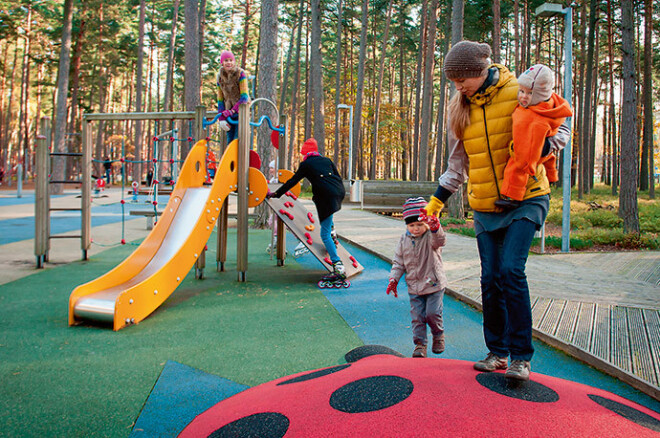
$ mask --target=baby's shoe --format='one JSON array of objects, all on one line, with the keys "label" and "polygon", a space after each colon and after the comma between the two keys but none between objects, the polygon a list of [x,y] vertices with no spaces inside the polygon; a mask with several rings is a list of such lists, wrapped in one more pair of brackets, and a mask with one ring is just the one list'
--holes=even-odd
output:
[{"label": "baby's shoe", "polygon": [[444,352],[445,348],[445,339],[444,332],[440,333],[440,334],[433,337],[432,350],[433,354],[440,354]]},{"label": "baby's shoe", "polygon": [[425,344],[416,344],[412,357],[415,358],[423,358],[427,357],[427,345]]},{"label": "baby's shoe", "polygon": [[499,199],[495,201],[495,206],[501,208],[506,211],[508,210],[512,210],[516,208],[520,205],[521,201],[518,201],[506,196],[502,195],[502,199]]}]

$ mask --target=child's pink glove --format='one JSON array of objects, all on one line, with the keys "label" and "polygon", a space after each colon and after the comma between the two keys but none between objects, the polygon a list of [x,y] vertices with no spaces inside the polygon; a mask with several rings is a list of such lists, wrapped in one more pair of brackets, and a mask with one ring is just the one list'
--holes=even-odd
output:
[{"label": "child's pink glove", "polygon": [[429,216],[423,213],[418,216],[418,220],[427,224],[432,232],[436,232],[439,230],[440,226],[440,222],[438,217],[434,216]]},{"label": "child's pink glove", "polygon": [[397,288],[398,280],[391,278],[387,287],[386,292],[388,295],[393,292],[394,297],[398,299],[398,293]]},{"label": "child's pink glove", "polygon": [[222,116],[226,118],[234,114],[234,111],[230,109],[222,111]]}]

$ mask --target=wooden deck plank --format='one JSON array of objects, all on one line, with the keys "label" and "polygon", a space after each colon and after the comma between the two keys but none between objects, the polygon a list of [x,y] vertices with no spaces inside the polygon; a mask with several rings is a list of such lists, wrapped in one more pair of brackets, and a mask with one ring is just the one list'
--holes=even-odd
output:
[{"label": "wooden deck plank", "polygon": [[628,371],[632,371],[632,363],[630,351],[630,340],[626,308],[621,306],[614,306],[612,309],[612,316],[611,359],[612,363],[622,369]]},{"label": "wooden deck plank", "polygon": [[538,329],[539,324],[542,320],[546,312],[552,301],[551,299],[539,297],[532,305],[532,316],[533,326]]},{"label": "wooden deck plank", "polygon": [[591,351],[592,336],[595,316],[595,304],[591,303],[580,303],[578,311],[578,316],[573,337],[572,344],[586,351]]},{"label": "wooden deck plank", "polygon": [[660,386],[660,311],[645,308],[643,312],[649,341],[649,344],[651,352],[651,358],[653,362],[656,378],[657,385]]},{"label": "wooden deck plank", "polygon": [[550,335],[554,335],[565,306],[567,301],[563,300],[552,300],[548,309],[542,321],[540,321],[539,330]]},{"label": "wooden deck plank", "polygon": [[606,304],[596,304],[595,309],[594,323],[592,329],[592,339],[590,347],[591,353],[600,358],[607,361],[611,361],[610,354],[610,323],[611,319],[610,314],[610,306]]},{"label": "wooden deck plank", "polygon": [[649,382],[657,385],[657,382],[649,341],[645,327],[645,323],[642,309],[638,308],[627,308],[632,368],[632,372]]},{"label": "wooden deck plank", "polygon": [[573,301],[567,301],[563,312],[555,333],[556,337],[568,343],[572,342],[574,337],[580,304],[579,302]]}]

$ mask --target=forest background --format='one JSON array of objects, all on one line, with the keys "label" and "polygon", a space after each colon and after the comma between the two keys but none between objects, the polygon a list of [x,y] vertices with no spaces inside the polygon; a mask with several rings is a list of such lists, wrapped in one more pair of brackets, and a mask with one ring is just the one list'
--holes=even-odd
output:
[{"label": "forest background", "polygon": [[[296,168],[300,143],[313,136],[346,178],[424,181],[438,178],[446,164],[446,105],[452,90],[442,72],[442,60],[451,45],[463,39],[486,42],[493,48],[493,59],[519,74],[535,62],[549,65],[556,73],[556,91],[561,95],[564,89],[564,16],[539,17],[534,12],[544,1],[502,0],[294,0],[290,1],[256,0],[64,0],[0,0],[0,166],[8,178],[20,162],[28,179],[33,177],[35,146],[42,117],[52,119],[54,151],[79,152],[82,113],[192,111],[200,103],[213,112],[216,107],[215,76],[222,50],[233,50],[240,65],[253,77],[250,85],[253,96],[269,98],[287,118],[287,159],[279,167]],[[625,232],[639,233],[638,192],[654,200],[657,177],[659,117],[660,33],[660,0],[587,0],[556,3],[572,8],[572,102],[574,107],[571,181],[580,200],[598,184],[605,184],[619,200],[618,210]],[[94,153],[99,175],[104,156],[118,161],[122,152],[147,162],[153,155],[151,140],[158,128],[155,124],[124,121],[99,124]],[[264,173],[275,152],[260,130],[256,135]],[[72,159],[53,168],[65,178],[75,178],[79,170]],[[461,196],[453,196],[452,215],[462,216]],[[132,179],[144,179],[146,166],[133,166]],[[275,115],[261,103],[257,111]],[[354,151],[349,167],[349,146],[352,140]],[[182,160],[189,143],[182,142]],[[346,107],[354,109],[352,124]]]}]

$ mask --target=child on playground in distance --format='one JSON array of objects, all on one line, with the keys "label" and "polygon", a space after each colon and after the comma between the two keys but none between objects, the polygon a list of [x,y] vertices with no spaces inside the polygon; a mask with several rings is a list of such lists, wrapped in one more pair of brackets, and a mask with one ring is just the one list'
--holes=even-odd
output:
[{"label": "child on playground in distance", "polygon": [[523,199],[529,177],[534,177],[539,165],[543,164],[549,183],[556,182],[558,178],[555,153],[550,150],[550,143],[545,141],[547,137],[554,136],[567,117],[572,116],[572,111],[567,101],[553,92],[554,84],[554,74],[550,68],[538,63],[522,73],[518,79],[518,104],[512,115],[512,133],[513,143],[511,155],[506,165],[500,199],[495,201],[495,205],[506,210],[516,208]]},{"label": "child on playground in distance", "polygon": [[[219,120],[219,125],[223,130],[227,131],[227,144],[237,138],[238,128],[238,111],[240,104],[249,102],[248,85],[247,75],[245,71],[236,65],[233,53],[229,51],[223,51],[220,59],[222,67],[217,75],[217,90],[218,112],[222,114]],[[227,119],[230,119],[237,123],[228,123]]]},{"label": "child on playground in distance", "polygon": [[414,348],[413,357],[427,357],[427,324],[433,336],[432,353],[441,354],[445,348],[445,340],[443,322],[443,296],[447,281],[443,266],[441,252],[447,238],[437,217],[425,215],[426,201],[420,197],[413,197],[406,200],[403,206],[403,216],[407,229],[401,237],[396,248],[388,285],[386,290],[387,294],[393,293],[394,297],[398,297],[397,285],[401,277],[405,274],[411,309]]},{"label": "child on playground in distance", "polygon": [[316,207],[321,227],[320,235],[333,266],[333,274],[337,280],[346,279],[345,268],[337,252],[337,248],[333,231],[333,214],[341,209],[342,202],[345,196],[345,190],[342,179],[333,161],[318,152],[318,145],[315,139],[309,138],[303,145],[300,152],[303,156],[303,160],[293,176],[274,193],[269,192],[266,196],[278,198],[282,196],[304,178],[308,179],[311,184],[313,195],[312,199]]}]

